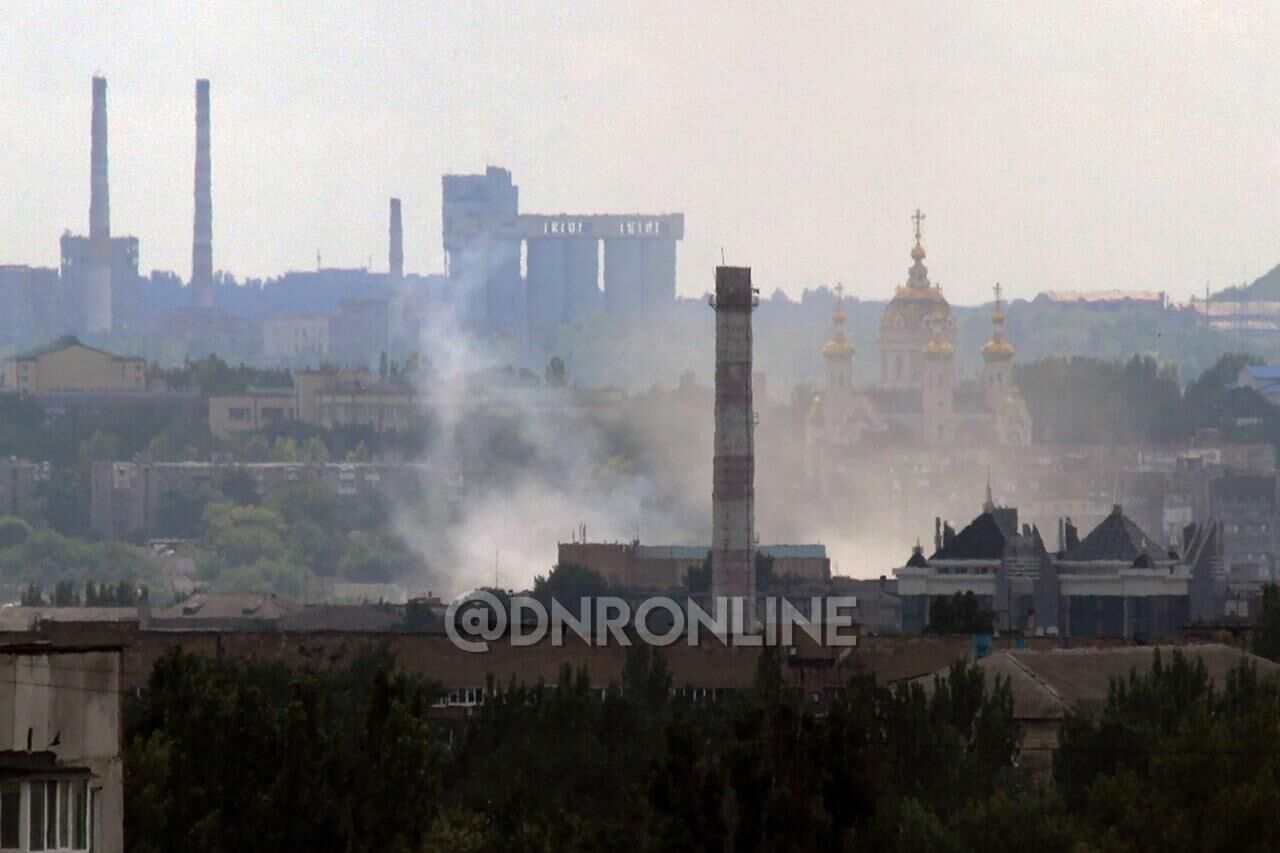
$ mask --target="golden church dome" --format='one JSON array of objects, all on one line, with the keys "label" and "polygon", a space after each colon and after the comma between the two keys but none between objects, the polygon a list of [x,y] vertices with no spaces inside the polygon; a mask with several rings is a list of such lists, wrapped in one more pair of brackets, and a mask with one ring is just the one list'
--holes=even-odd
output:
[{"label": "golden church dome", "polygon": [[994,287],[995,297],[994,308],[991,316],[992,326],[992,333],[991,337],[981,350],[983,358],[988,361],[1003,361],[1011,359],[1015,353],[1012,346],[1006,339],[1004,333],[1005,312],[1003,308],[1002,291],[999,282]]},{"label": "golden church dome", "polygon": [[842,357],[854,354],[854,347],[848,341],[842,332],[832,335],[832,338],[823,346],[822,351],[823,355],[829,357]]},{"label": "golden church dome", "polygon": [[823,356],[831,358],[842,358],[851,356],[854,352],[854,348],[848,339],[845,331],[846,315],[843,305],[843,288],[838,285],[835,290],[836,296],[832,319],[832,331],[829,339],[822,349]]},{"label": "golden church dome", "polygon": [[924,261],[926,254],[922,244],[919,223],[925,216],[918,211],[913,218],[916,222],[915,243],[911,251],[912,262],[906,284],[896,288],[894,295],[882,313],[880,328],[884,330],[899,328],[914,330],[943,326],[953,324],[952,311],[940,288],[930,282]]}]

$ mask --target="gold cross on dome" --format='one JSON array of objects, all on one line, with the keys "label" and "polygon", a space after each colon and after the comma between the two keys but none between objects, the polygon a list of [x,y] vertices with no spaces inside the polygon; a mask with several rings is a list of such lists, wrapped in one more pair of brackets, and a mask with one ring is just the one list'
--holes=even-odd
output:
[{"label": "gold cross on dome", "polygon": [[918,207],[911,218],[914,222],[915,226],[915,238],[918,242],[921,238],[921,223],[926,217]]}]

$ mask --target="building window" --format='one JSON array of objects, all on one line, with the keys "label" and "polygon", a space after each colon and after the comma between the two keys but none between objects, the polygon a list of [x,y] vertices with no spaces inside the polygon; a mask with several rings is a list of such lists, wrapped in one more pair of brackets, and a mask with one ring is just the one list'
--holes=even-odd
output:
[{"label": "building window", "polygon": [[20,847],[21,797],[21,786],[17,783],[5,783],[0,789],[0,849],[16,849]]},{"label": "building window", "polygon": [[31,783],[29,790],[29,819],[28,823],[29,831],[29,849],[33,851],[43,851],[45,847],[45,789],[43,783]]},{"label": "building window", "polygon": [[229,420],[242,422],[251,420],[251,409],[243,407],[234,407],[229,409]]}]

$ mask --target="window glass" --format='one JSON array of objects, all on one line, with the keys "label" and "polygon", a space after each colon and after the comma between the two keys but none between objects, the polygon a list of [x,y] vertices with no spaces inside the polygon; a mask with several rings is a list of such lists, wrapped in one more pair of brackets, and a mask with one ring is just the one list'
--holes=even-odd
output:
[{"label": "window glass", "polygon": [[35,782],[30,785],[29,832],[29,849],[35,851],[44,850],[45,804],[45,788],[43,783]]},{"label": "window glass", "polygon": [[58,804],[59,782],[49,780],[46,784],[46,800],[45,804],[46,826],[46,842],[49,848],[57,847],[58,812]]},{"label": "window glass", "polygon": [[81,781],[73,784],[74,796],[73,839],[72,848],[78,850],[88,849],[88,781]]},{"label": "window glass", "polygon": [[72,786],[78,784],[71,781],[60,782],[60,800],[58,830],[59,847],[66,848],[70,846],[71,842],[72,795]]},{"label": "window glass", "polygon": [[20,843],[20,831],[21,787],[16,783],[8,783],[0,787],[0,848],[18,848]]}]

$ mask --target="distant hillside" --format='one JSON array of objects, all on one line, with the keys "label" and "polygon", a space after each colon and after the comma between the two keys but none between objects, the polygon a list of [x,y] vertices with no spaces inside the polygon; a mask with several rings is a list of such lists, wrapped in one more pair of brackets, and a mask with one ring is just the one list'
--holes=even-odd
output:
[{"label": "distant hillside", "polygon": [[1251,301],[1280,301],[1280,264],[1247,286],[1230,287],[1211,295],[1210,300],[1214,302]]}]

